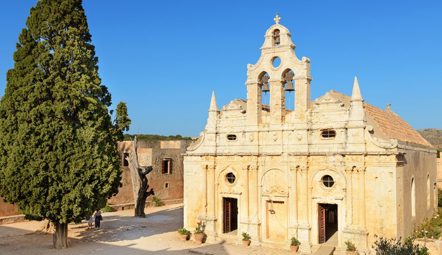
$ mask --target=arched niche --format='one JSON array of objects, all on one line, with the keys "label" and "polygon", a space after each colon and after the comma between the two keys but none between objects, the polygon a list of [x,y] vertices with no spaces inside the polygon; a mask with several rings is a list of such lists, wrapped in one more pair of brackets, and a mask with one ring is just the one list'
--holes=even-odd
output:
[{"label": "arched niche", "polygon": [[277,47],[281,44],[280,31],[279,29],[274,29],[272,33],[272,42],[273,46]]},{"label": "arched niche", "polygon": [[279,169],[270,169],[264,173],[261,180],[262,194],[264,196],[274,197],[275,196],[288,196],[288,186],[287,179],[288,179],[285,172]]},{"label": "arched niche", "polygon": [[295,102],[295,73],[292,69],[288,68],[282,72],[281,78],[281,82],[284,89],[285,97],[285,102],[284,102],[286,110],[294,110]]},{"label": "arched niche", "polygon": [[269,79],[270,81],[270,76],[267,72],[263,71],[258,75],[258,77],[257,81],[259,88],[259,96],[258,101],[260,101],[262,105],[269,105],[270,101],[270,86]]}]

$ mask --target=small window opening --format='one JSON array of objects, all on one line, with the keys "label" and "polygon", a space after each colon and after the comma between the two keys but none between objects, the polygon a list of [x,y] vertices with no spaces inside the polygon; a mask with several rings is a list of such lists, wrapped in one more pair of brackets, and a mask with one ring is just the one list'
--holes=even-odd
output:
[{"label": "small window opening", "polygon": [[279,46],[280,44],[280,31],[279,29],[275,29],[273,32],[273,45],[275,46]]},{"label": "small window opening", "polygon": [[321,135],[324,138],[335,138],[336,136],[336,131],[332,129],[324,129],[326,130],[322,130]]},{"label": "small window opening", "polygon": [[236,178],[236,176],[231,172],[229,172],[226,176],[226,180],[231,184],[233,184],[235,182]]},{"label": "small window opening", "polygon": [[331,188],[334,184],[334,180],[330,175],[326,175],[321,178],[323,185],[329,188]]},{"label": "small window opening", "polygon": [[232,141],[237,140],[237,136],[233,134],[228,134],[227,137],[228,140]]},{"label": "small window opening", "polygon": [[172,160],[171,158],[167,158],[162,160],[162,174],[172,174]]},{"label": "small window opening", "polygon": [[169,183],[167,181],[164,185],[165,190],[166,189],[169,188]]},{"label": "small window opening", "polygon": [[272,58],[272,65],[274,68],[278,68],[281,64],[281,60],[280,58],[276,56],[277,57]]},{"label": "small window opening", "polygon": [[128,157],[129,159],[129,153],[123,153],[123,166],[127,167],[128,165],[129,167]]}]

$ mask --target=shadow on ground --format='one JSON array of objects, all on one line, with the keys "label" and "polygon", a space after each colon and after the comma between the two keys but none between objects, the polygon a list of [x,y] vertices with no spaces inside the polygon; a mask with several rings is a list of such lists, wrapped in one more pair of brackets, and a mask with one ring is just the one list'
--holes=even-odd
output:
[{"label": "shadow on ground", "polygon": [[131,216],[120,216],[116,215],[112,216],[105,216],[102,225],[102,229],[93,229],[87,230],[87,225],[83,224],[76,226],[74,226],[70,229],[85,229],[73,237],[77,239],[81,239],[85,242],[92,241],[101,241],[112,242],[134,240],[138,239],[142,237],[147,237],[152,235],[175,231],[182,226],[182,219],[183,211],[182,206],[178,208],[168,209],[146,215],[146,218],[139,218]]},{"label": "shadow on ground", "polygon": [[[51,247],[52,243],[52,235],[42,232],[35,232],[40,223],[36,222],[20,223],[23,225],[12,224],[0,226],[0,255],[7,255],[83,255],[97,254],[100,255],[120,255],[124,254],[137,255],[149,255],[153,254],[172,255],[192,254],[213,255],[229,254],[225,249],[222,244],[216,244],[198,245],[191,241],[180,241],[177,236],[176,230],[182,226],[182,222],[183,208],[174,206],[174,208],[167,209],[147,214],[146,218],[138,218],[131,216],[125,216],[114,214],[108,215],[104,214],[103,229],[97,229],[87,230],[87,223],[77,224],[70,225],[70,236],[69,241],[72,247],[62,250],[56,250]],[[28,226],[34,223],[34,230]]]}]

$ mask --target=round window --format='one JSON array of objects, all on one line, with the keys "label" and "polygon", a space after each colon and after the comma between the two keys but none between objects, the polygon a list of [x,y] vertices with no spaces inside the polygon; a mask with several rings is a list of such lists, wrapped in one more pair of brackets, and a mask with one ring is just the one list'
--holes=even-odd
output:
[{"label": "round window", "polygon": [[331,187],[334,185],[334,180],[330,175],[327,175],[323,176],[321,180],[322,180],[323,185],[330,188]]},{"label": "round window", "polygon": [[275,57],[273,58],[272,59],[272,64],[274,68],[275,68],[279,67],[281,63],[281,59],[279,57]]},{"label": "round window", "polygon": [[226,179],[229,183],[233,184],[235,182],[236,178],[236,176],[231,172],[230,172],[226,175]]}]

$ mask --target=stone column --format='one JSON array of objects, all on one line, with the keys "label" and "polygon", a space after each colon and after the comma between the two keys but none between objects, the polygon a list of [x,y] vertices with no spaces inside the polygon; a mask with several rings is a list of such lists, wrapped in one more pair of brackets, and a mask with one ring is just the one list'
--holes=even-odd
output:
[{"label": "stone column", "polygon": [[290,167],[289,178],[289,197],[288,201],[289,211],[289,234],[290,234],[289,238],[293,236],[297,236],[298,224],[298,214],[297,209],[298,211],[297,200],[297,192],[296,192],[298,184],[297,181],[297,173],[299,166],[295,167]]},{"label": "stone column", "polygon": [[366,210],[365,191],[365,176],[366,168],[362,166],[359,172],[360,178],[360,185],[359,183],[360,189],[359,195],[360,207],[360,215],[361,219],[360,224],[362,228],[362,230],[366,230]]},{"label": "stone column", "polygon": [[347,227],[353,224],[353,200],[352,193],[353,195],[352,180],[352,168],[346,168],[345,171],[347,181],[346,190],[346,216],[346,225]]},{"label": "stone column", "polygon": [[207,182],[206,191],[207,189],[206,196],[206,230],[208,242],[215,241],[217,236],[216,231],[216,218],[215,205],[216,201],[215,196],[215,164],[211,164],[207,166],[206,173],[206,184]]},{"label": "stone column", "polygon": [[252,240],[258,243],[260,240],[260,236],[259,229],[260,225],[259,212],[259,205],[260,201],[258,195],[259,180],[258,171],[258,167],[255,165],[251,165],[248,172],[249,174],[249,202],[250,200],[249,207],[249,229]]},{"label": "stone column", "polygon": [[360,183],[359,179],[359,175],[355,166],[352,169],[352,208],[353,214],[352,223],[355,227],[360,225],[360,203],[359,198],[360,188],[358,184]]},{"label": "stone column", "polygon": [[310,79],[306,77],[301,77],[303,78],[296,79],[295,82],[295,113],[298,118],[304,120],[306,117],[306,113],[309,108],[310,102]]},{"label": "stone column", "polygon": [[298,227],[298,238],[301,243],[301,252],[311,252],[311,243],[310,236],[311,228],[309,220],[309,209],[311,201],[309,201],[308,169],[307,165],[299,167],[298,176],[300,181],[298,187],[299,185],[298,195],[299,193],[298,200],[298,206],[299,210],[298,219],[299,226]]},{"label": "stone column", "polygon": [[248,228],[249,228],[250,219],[249,210],[250,205],[248,204],[250,203],[249,199],[249,173],[250,165],[248,165],[242,169],[241,176],[241,185],[242,189],[241,202],[241,206],[240,210],[241,216],[240,222],[241,228],[240,228],[242,232],[249,232]]},{"label": "stone column", "polygon": [[261,110],[262,106],[261,101],[262,99],[261,90],[259,87],[257,82],[248,82],[247,84],[246,82],[247,88],[247,119],[247,123],[255,125],[261,122]]}]

